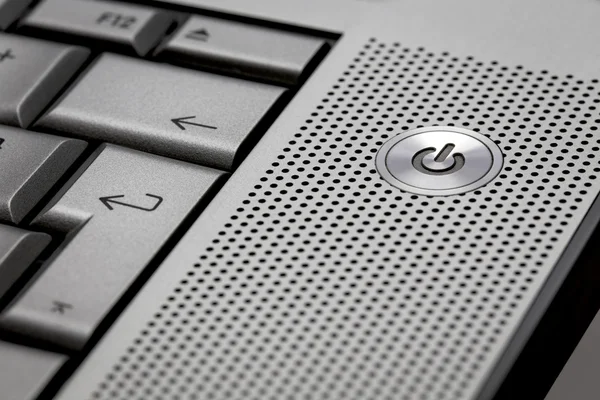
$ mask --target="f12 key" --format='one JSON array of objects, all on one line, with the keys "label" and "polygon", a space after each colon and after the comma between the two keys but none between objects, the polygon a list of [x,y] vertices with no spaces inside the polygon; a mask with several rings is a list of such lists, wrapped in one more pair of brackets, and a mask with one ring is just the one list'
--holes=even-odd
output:
[{"label": "f12 key", "polygon": [[148,7],[103,1],[59,0],[45,0],[36,7],[22,22],[19,28],[22,31],[38,33],[53,33],[67,39],[90,39],[132,50],[140,56],[146,55],[151,49],[157,45],[173,21],[173,16],[169,13]]}]

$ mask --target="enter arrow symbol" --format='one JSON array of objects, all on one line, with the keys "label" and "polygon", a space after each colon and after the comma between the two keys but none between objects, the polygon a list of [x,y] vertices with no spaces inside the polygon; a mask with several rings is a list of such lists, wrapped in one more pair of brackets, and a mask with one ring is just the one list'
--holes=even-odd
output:
[{"label": "enter arrow symbol", "polygon": [[188,116],[190,117],[185,117],[175,118],[171,120],[174,124],[182,130],[186,130],[186,128],[184,124],[197,126],[209,129],[217,129],[216,127],[197,123],[189,121],[187,121],[196,118],[196,116]]},{"label": "enter arrow symbol", "polygon": [[111,212],[114,208],[113,204],[114,205],[119,205],[132,208],[137,209],[148,212],[151,212],[157,209],[162,202],[163,198],[159,196],[150,194],[146,194],[146,196],[154,198],[157,200],[155,204],[152,208],[146,208],[127,203],[122,202],[115,199],[126,197],[124,195],[120,195],[100,197],[99,199]]}]

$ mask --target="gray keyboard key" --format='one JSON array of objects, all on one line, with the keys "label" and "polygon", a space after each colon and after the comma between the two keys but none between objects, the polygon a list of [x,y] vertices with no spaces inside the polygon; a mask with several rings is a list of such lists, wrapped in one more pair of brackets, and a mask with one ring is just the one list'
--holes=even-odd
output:
[{"label": "gray keyboard key", "polygon": [[17,279],[35,260],[40,253],[51,241],[51,237],[47,234],[27,231],[19,228],[0,224],[0,299]]},{"label": "gray keyboard key", "polygon": [[4,341],[0,341],[0,382],[1,398],[8,400],[33,400],[37,398],[40,393],[62,365],[67,360],[67,356],[22,346]]},{"label": "gray keyboard key", "polygon": [[157,154],[223,169],[231,169],[235,162],[241,146],[261,119],[281,95],[284,89],[268,85],[165,65],[106,53],[93,66],[71,91],[36,123],[38,128],[58,132],[65,132],[85,138],[115,143]]},{"label": "gray keyboard key", "polygon": [[21,26],[26,29],[45,30],[81,38],[94,39],[127,47],[132,49],[139,55],[145,55],[159,42],[174,19],[171,14],[148,7],[105,1],[59,0],[45,0],[40,4],[22,21]]},{"label": "gray keyboard key", "polygon": [[0,319],[0,327],[71,349],[79,349],[114,303],[153,257],[190,211],[224,173],[215,170],[107,144],[98,150],[87,168],[83,167],[81,176],[59,194],[34,222],[35,226],[59,231],[67,236],[65,243],[48,261],[39,275],[4,312]]},{"label": "gray keyboard key", "polygon": [[31,4],[33,0],[0,0],[0,30],[4,30],[13,23],[16,19],[20,17],[27,7]]},{"label": "gray keyboard key", "polygon": [[217,68],[231,73],[263,79],[285,84],[296,84],[310,62],[325,45],[325,40],[297,34],[241,23],[206,17],[191,17],[186,23],[159,53],[164,59],[178,61],[213,69]]},{"label": "gray keyboard key", "polygon": [[21,221],[61,177],[79,156],[86,147],[86,143],[80,140],[63,138],[55,136],[27,131],[20,129],[0,126],[0,191],[0,220],[17,224]]},{"label": "gray keyboard key", "polygon": [[26,128],[50,102],[82,65],[90,53],[87,49],[6,34],[0,34],[0,123]]}]

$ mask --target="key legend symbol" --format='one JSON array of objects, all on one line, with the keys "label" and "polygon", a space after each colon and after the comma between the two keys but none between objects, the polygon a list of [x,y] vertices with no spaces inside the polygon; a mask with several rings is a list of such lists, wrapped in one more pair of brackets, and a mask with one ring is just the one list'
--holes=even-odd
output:
[{"label": "key legend symbol", "polygon": [[15,59],[15,55],[12,53],[12,49],[8,49],[3,52],[0,52],[0,63],[4,61],[6,59]]},{"label": "key legend symbol", "polygon": [[71,304],[59,301],[53,301],[53,308],[52,306],[51,312],[60,314],[64,314],[66,310],[69,310],[73,308]]},{"label": "key legend symbol", "polygon": [[188,33],[187,33],[185,37],[189,39],[201,41],[206,42],[210,37],[210,35],[206,29],[202,28],[200,29],[194,30]]},{"label": "key legend symbol", "polygon": [[146,196],[156,199],[155,203],[151,208],[147,208],[124,202],[115,200],[116,199],[125,197],[125,195],[106,196],[98,199],[110,210],[114,210],[114,205],[119,205],[144,211],[149,212],[155,211],[163,202],[163,197],[147,193]]},{"label": "key legend symbol", "polygon": [[497,144],[483,134],[464,128],[452,126],[429,126],[407,130],[390,139],[381,146],[376,156],[376,168],[383,179],[392,186],[410,193],[429,196],[446,196],[465,193],[483,186],[493,180],[502,169],[503,155]]},{"label": "key legend symbol", "polygon": [[412,162],[415,169],[423,173],[431,175],[444,175],[453,173],[458,171],[465,165],[465,158],[461,153],[453,152],[456,146],[451,143],[446,143],[438,153],[437,148],[429,147],[417,152],[413,158]]},{"label": "key legend symbol", "polygon": [[116,13],[108,12],[103,12],[97,19],[96,24],[102,25],[107,25],[123,29],[129,29],[132,25],[136,23],[137,19],[135,16],[128,16]]},{"label": "key legend symbol", "polygon": [[189,125],[196,126],[209,129],[217,129],[217,127],[203,124],[195,122],[191,122],[197,117],[195,116],[190,116],[186,117],[182,117],[171,119],[171,120],[178,128],[182,130],[186,130],[185,124]]}]

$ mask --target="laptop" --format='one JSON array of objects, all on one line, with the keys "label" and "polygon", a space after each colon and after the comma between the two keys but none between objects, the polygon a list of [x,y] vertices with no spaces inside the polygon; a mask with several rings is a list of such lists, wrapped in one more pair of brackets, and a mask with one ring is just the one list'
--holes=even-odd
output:
[{"label": "laptop", "polygon": [[[559,374],[600,306],[595,253],[599,218],[600,68],[599,36],[600,2],[593,0],[419,1],[403,0],[0,0],[0,398],[8,400],[224,399],[534,399],[575,397],[573,360]],[[580,398],[597,398],[600,390],[591,378]],[[587,349],[599,346],[588,334]]]}]

